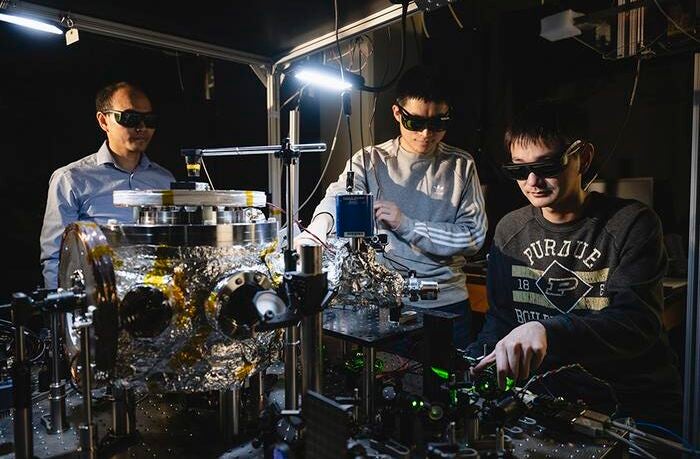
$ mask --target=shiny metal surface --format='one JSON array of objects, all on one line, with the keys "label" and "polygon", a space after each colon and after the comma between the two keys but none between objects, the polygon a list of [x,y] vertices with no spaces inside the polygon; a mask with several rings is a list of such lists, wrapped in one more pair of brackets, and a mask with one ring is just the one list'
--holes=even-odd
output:
[{"label": "shiny metal surface", "polygon": [[[322,341],[323,335],[321,312],[302,318],[301,337],[302,382],[301,387],[302,398],[309,389],[318,393],[323,393],[323,357],[322,353],[323,345]],[[305,274],[321,274],[322,262],[322,249],[320,245],[306,244],[301,246],[299,255],[300,259],[301,272]]]},{"label": "shiny metal surface", "polygon": [[113,192],[113,202],[116,207],[154,206],[158,207],[167,206],[200,206],[223,207],[265,207],[267,201],[265,192],[242,190],[163,190],[119,190]]},{"label": "shiny metal surface", "polygon": [[[265,258],[274,250],[275,243],[214,247],[210,246],[124,245],[114,247],[118,296],[125,300],[130,292],[147,288],[161,293],[152,295],[155,321],[147,321],[148,311],[141,311],[143,320],[129,321],[136,328],[124,326],[120,332],[116,375],[133,382],[144,384],[156,392],[192,392],[218,390],[247,377],[265,367],[278,347],[279,337],[276,332],[255,333],[250,327],[233,330],[223,329],[221,320],[248,314],[255,308],[250,303],[259,289],[252,289],[253,281],[246,283],[245,279],[257,279],[266,287],[273,285],[267,278],[269,271]],[[234,283],[241,278],[242,294],[237,300],[236,289],[224,289],[228,279]],[[122,301],[125,313],[122,317],[133,317],[138,310],[126,313],[128,302]],[[224,316],[220,314],[222,306],[230,308]]]},{"label": "shiny metal surface", "polygon": [[[67,231],[59,269],[62,285],[67,286],[72,272],[79,271],[84,273],[87,294],[92,303],[102,307],[109,306],[115,317],[110,331],[114,334],[114,361],[110,375],[156,392],[193,392],[217,390],[243,380],[264,368],[281,346],[281,332],[222,333],[220,323],[207,318],[207,307],[216,306],[217,283],[238,273],[245,278],[258,279],[263,287],[251,291],[247,302],[226,304],[233,316],[263,308],[262,313],[275,314],[285,304],[261,293],[274,286],[274,280],[281,278],[281,273],[275,273],[272,259],[276,249],[277,221],[208,225],[107,225],[100,227],[92,223],[80,222]],[[72,360],[80,348],[77,337],[69,333],[70,356]],[[258,209],[242,209],[247,220],[254,220],[262,215]],[[90,346],[100,354],[102,342]],[[66,330],[70,330],[70,318],[66,323]]]},{"label": "shiny metal surface", "polygon": [[[97,366],[97,370],[106,370],[113,367],[116,355],[117,339],[117,310],[119,302],[117,295],[114,269],[112,261],[113,252],[99,226],[92,222],[75,222],[67,227],[64,232],[61,247],[58,274],[58,286],[68,290],[74,285],[74,276],[77,272],[82,280],[88,300],[87,304],[95,306],[100,318],[89,332],[92,343],[96,336],[100,336],[100,346],[91,345],[93,361]],[[63,326],[66,351],[70,362],[80,351],[80,338],[73,328],[73,314],[65,314]]]},{"label": "shiny metal surface", "polygon": [[233,224],[199,225],[103,225],[101,228],[110,246],[138,245],[197,246],[204,246],[225,247],[234,245],[263,244],[276,242],[278,224],[276,220],[271,220],[259,223],[239,223]]},{"label": "shiny metal surface", "polygon": [[350,250],[346,239],[330,239],[325,243],[331,248],[323,252],[323,271],[328,273],[329,288],[337,288],[337,294],[331,302],[331,306],[356,308],[360,309],[370,307],[391,308],[401,304],[405,285],[405,281],[399,273],[389,269],[376,260],[376,251],[368,246],[365,251]]},{"label": "shiny metal surface", "polygon": [[[219,281],[210,294],[205,307],[205,313],[210,326],[225,336],[231,339],[249,338],[254,334],[253,326],[266,312],[258,309],[255,301],[259,293],[272,289],[272,284],[268,277],[258,272],[244,271],[239,271],[229,275],[225,276]],[[273,312],[273,316],[284,312],[279,310]]]},{"label": "shiny metal surface", "polygon": [[142,225],[209,225],[239,223],[261,223],[268,220],[260,209],[253,207],[240,208],[236,207],[184,206],[139,206],[135,208],[138,213],[137,224]]}]

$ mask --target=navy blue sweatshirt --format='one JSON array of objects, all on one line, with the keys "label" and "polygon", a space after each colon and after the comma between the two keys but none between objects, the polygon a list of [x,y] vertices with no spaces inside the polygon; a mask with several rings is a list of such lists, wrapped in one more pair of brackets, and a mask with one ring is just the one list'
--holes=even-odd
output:
[{"label": "navy blue sweatshirt", "polygon": [[529,321],[539,321],[546,329],[548,345],[547,354],[539,372],[571,363],[579,363],[595,376],[611,383],[621,403],[622,413],[644,419],[676,424],[680,416],[681,390],[676,358],[670,347],[662,324],[663,298],[662,280],[667,261],[662,242],[661,224],[653,210],[636,201],[620,199],[591,192],[585,201],[582,218],[566,224],[554,224],[546,220],[539,209],[529,206],[511,212],[499,222],[488,258],[487,286],[489,307],[484,328],[468,350],[472,356],[482,355],[484,343],[491,352],[497,342],[514,328]]}]

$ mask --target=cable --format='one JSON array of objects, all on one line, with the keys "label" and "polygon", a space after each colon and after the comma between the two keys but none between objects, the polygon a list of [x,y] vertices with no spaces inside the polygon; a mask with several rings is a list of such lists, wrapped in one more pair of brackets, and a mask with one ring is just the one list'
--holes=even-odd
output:
[{"label": "cable", "polygon": [[350,116],[346,114],[347,129],[348,133],[349,151],[350,158],[349,163],[349,170],[352,171],[352,166],[353,146],[351,128]]},{"label": "cable", "polygon": [[313,197],[321,184],[329,166],[335,148],[342,119],[343,114],[342,105],[342,98],[341,101],[341,106],[334,135],[333,140],[329,154],[325,164],[318,181],[313,189],[309,195],[302,204],[298,207],[297,212],[293,217],[297,217],[299,213]]},{"label": "cable", "polygon": [[[36,333],[28,328],[25,328],[24,337],[30,339],[30,344],[32,348],[32,356],[28,359],[30,363],[34,363],[42,358],[46,351],[46,344]],[[9,321],[0,318],[0,328],[3,328],[2,332],[6,332],[9,336],[8,347],[14,344],[14,336],[16,329],[15,324]]]},{"label": "cable", "polygon": [[78,352],[70,359],[68,368],[69,374],[68,380],[70,385],[76,393],[82,395],[80,388],[76,385],[75,375],[73,372],[73,366],[75,362],[80,355],[80,352]]},{"label": "cable", "polygon": [[[351,63],[344,69],[347,71],[353,73],[359,72],[367,67],[369,58],[374,52],[374,44],[370,36],[364,35],[360,35],[354,39],[353,45],[350,50],[343,53],[343,57],[351,55]],[[358,65],[357,69],[353,68],[354,62],[354,52],[359,49],[359,54],[363,55],[364,54],[367,59],[363,65]],[[338,60],[337,53],[337,49],[331,48],[327,51],[333,54],[328,58],[324,52],[323,60],[324,64]],[[370,46],[366,54],[362,52],[362,46],[357,46],[365,41],[370,43]]]},{"label": "cable", "polygon": [[[338,1],[334,0],[334,18],[335,42],[338,53],[339,64],[341,77],[341,80],[344,80],[344,69],[339,38],[339,16]],[[350,143],[349,158],[350,156],[349,165],[349,171],[348,176],[351,176],[353,163],[352,160],[353,153],[352,148],[352,142],[351,135],[350,120],[345,101],[345,97],[350,97],[350,95],[345,93],[341,93],[342,106],[341,113],[346,113],[349,142]]]},{"label": "cable", "polygon": [[584,373],[593,380],[602,384],[608,389],[615,404],[615,408],[613,412],[610,416],[613,419],[619,410],[620,402],[612,386],[606,381],[593,375],[584,367],[580,363],[575,363],[562,366],[548,371],[544,373],[532,376],[525,385],[518,391],[518,395],[522,394],[522,399],[526,390],[532,383],[569,369],[578,369]]},{"label": "cable", "polygon": [[658,9],[666,19],[674,25],[678,30],[691,39],[696,42],[700,43],[700,39],[696,37],[688,32],[683,28],[672,18],[671,18],[661,6],[657,0],[653,0],[653,1]]},{"label": "cable", "polygon": [[280,111],[283,108],[298,96],[299,103],[301,100],[302,95],[303,97],[303,92],[307,87],[310,84],[308,83],[302,86],[302,87],[286,100],[283,103],[280,107]]},{"label": "cable", "polygon": [[449,4],[447,5],[453,17],[457,24],[460,29],[464,29],[464,27],[462,23],[456,13],[451,3],[447,3]]},{"label": "cable", "polygon": [[628,445],[629,447],[648,459],[657,459],[657,458],[640,446],[627,439],[620,435],[610,430],[604,429],[603,432],[607,435],[612,437]]},{"label": "cable", "polygon": [[[693,455],[699,455],[700,451],[691,448],[687,446],[682,438],[668,429],[652,424],[651,425],[657,428],[660,428],[680,439],[683,444],[679,443],[645,432],[634,427],[617,421],[612,421],[611,424],[615,427],[625,430],[645,439],[674,449],[686,453]],[[637,425],[642,425],[641,423]]]},{"label": "cable", "polygon": [[342,57],[343,57],[340,46],[339,35],[339,16],[338,1],[334,0],[334,22],[335,38],[335,42],[338,53],[338,57],[341,77],[341,80],[344,80],[344,73],[343,62]]},{"label": "cable", "polygon": [[[382,257],[390,262],[400,266],[402,268],[409,272],[415,270],[413,270],[406,265],[405,265],[386,255],[386,253],[382,253]],[[395,267],[392,268],[396,269]]]},{"label": "cable", "polygon": [[606,59],[606,53],[600,50],[596,47],[576,36],[575,35],[574,40],[584,45],[590,49],[591,49],[597,53],[604,59]]},{"label": "cable", "polygon": [[[360,129],[361,151],[363,170],[363,174],[365,186],[365,193],[370,193],[368,178],[368,173],[366,160],[365,153],[364,132],[363,113],[363,96],[360,92],[359,99],[359,113],[360,123],[359,121]],[[358,57],[361,68],[362,66],[362,58],[361,53]],[[362,72],[360,69],[360,74],[362,77]]]},{"label": "cable", "polygon": [[420,18],[421,25],[424,35],[429,39],[431,38],[428,31],[426,21],[425,23],[424,13],[421,13]]},{"label": "cable", "polygon": [[584,186],[584,190],[587,190],[591,183],[593,183],[598,177],[605,164],[613,157],[616,152],[630,118],[632,110],[636,97],[637,90],[641,66],[641,55],[638,55],[635,76],[633,86],[628,104],[628,108],[624,120],[612,149],[608,155],[604,158],[598,166],[597,170],[591,179]]},{"label": "cable", "polygon": [[201,157],[201,163],[202,165],[206,176],[212,191],[216,191],[215,190],[214,186],[207,169],[206,166],[204,159],[204,157]]},{"label": "cable", "polygon": [[181,91],[184,93],[184,87],[181,69],[180,61],[179,56],[179,54],[176,50],[175,54],[177,69]]},{"label": "cable", "polygon": [[[372,141],[374,142],[375,133],[374,130],[374,122],[378,97],[378,93],[375,93],[373,97],[373,106],[372,111],[368,125],[371,133]],[[380,81],[380,85],[383,85],[388,73],[390,65],[390,61],[391,60],[387,59],[386,63],[382,77]],[[390,27],[386,27],[388,40],[387,43],[387,48],[390,48],[391,44],[391,31]]]},{"label": "cable", "polygon": [[[335,252],[332,247],[323,241],[315,234],[302,224],[300,220],[292,218],[293,222],[297,224],[301,230],[306,232],[327,250],[332,253],[336,253]],[[272,203],[268,202],[267,205],[276,209],[280,211],[281,213],[286,214],[286,210]]]},{"label": "cable", "polygon": [[673,438],[677,440],[682,444],[687,447],[691,447],[686,441],[683,437],[678,434],[670,429],[659,425],[643,421],[639,421],[635,420],[635,425],[655,429],[665,433]]},{"label": "cable", "polygon": [[[612,61],[618,60],[617,58],[613,57],[617,52],[626,48],[626,45],[622,45],[610,50],[605,52],[593,45],[578,37],[573,37],[575,41],[576,41],[582,44],[595,52],[600,55],[603,60]],[[626,57],[638,56],[642,55],[651,49],[654,44],[666,34],[662,32],[649,42],[640,47],[636,54]]]},{"label": "cable", "polygon": [[325,211],[322,211],[317,214],[312,218],[312,222],[318,217],[322,215],[328,215],[331,219],[331,227],[326,233],[326,237],[328,237],[333,231],[333,229],[335,225],[335,218],[333,214],[329,212]]},{"label": "cable", "polygon": [[[402,32],[401,55],[399,68],[395,75],[388,82],[377,87],[372,87],[364,85],[359,89],[367,92],[371,92],[375,93],[382,92],[391,87],[398,79],[402,73],[405,64],[406,46],[406,22],[409,0],[403,0],[402,3],[401,26]],[[337,28],[336,30],[336,38],[337,36]]]}]

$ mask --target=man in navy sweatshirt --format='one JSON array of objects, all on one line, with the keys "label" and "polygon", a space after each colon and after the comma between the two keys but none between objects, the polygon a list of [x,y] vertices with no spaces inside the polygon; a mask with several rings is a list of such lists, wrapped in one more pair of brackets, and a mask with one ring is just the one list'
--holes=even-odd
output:
[{"label": "man in navy sweatshirt", "polygon": [[[488,260],[487,288],[489,307],[485,324],[476,341],[466,350],[473,358],[486,354],[474,371],[478,373],[495,362],[499,383],[502,387],[507,376],[523,382],[535,371],[539,373],[577,362],[594,376],[610,383],[620,403],[619,414],[673,426],[680,425],[681,398],[680,379],[661,319],[663,308],[662,283],[667,261],[662,241],[661,223],[654,211],[639,202],[586,191],[583,177],[589,169],[594,155],[594,148],[581,131],[583,126],[574,108],[554,102],[541,102],[515,118],[505,135],[505,146],[512,160],[502,168],[516,182],[531,204],[509,213],[498,223]],[[597,398],[607,391],[599,386],[598,390],[578,391],[582,398]],[[582,372],[573,382],[583,384]]]}]

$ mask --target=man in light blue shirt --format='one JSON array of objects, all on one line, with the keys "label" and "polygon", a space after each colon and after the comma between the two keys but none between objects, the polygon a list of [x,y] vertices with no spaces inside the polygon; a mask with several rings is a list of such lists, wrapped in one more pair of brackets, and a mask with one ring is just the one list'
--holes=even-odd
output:
[{"label": "man in light blue shirt", "polygon": [[56,170],[50,178],[46,210],[40,239],[44,281],[45,288],[57,288],[57,272],[62,235],[66,226],[76,221],[87,220],[102,224],[112,219],[125,223],[134,221],[132,209],[114,207],[112,195],[115,190],[169,189],[174,177],[168,170],[149,160],[145,152],[155,131],[157,117],[152,111],[151,102],[142,90],[127,82],[120,82],[107,86],[99,91],[96,98],[96,115],[99,126],[108,137],[97,152]]}]

